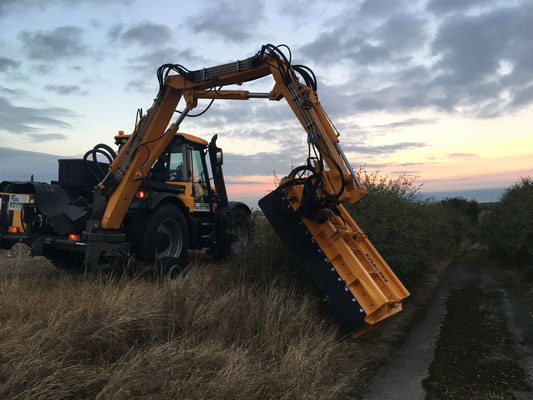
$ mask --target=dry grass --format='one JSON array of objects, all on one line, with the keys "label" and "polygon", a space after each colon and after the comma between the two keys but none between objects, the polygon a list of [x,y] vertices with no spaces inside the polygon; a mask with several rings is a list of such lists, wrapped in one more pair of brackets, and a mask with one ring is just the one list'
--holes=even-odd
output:
[{"label": "dry grass", "polygon": [[245,255],[227,264],[212,264],[203,257],[196,258],[193,267],[177,280],[121,277],[86,276],[58,271],[46,260],[28,257],[28,248],[16,245],[11,252],[0,251],[0,399],[124,399],[135,398],[158,399],[327,399],[360,398],[369,379],[403,337],[409,326],[431,297],[444,263],[435,273],[435,285],[426,285],[408,302],[407,309],[359,340],[338,340],[335,324],[326,313],[322,298],[293,264],[297,261],[288,254],[267,222],[258,218],[254,243]]},{"label": "dry grass", "polygon": [[346,397],[353,388],[353,381],[359,373],[357,361],[363,358],[360,346],[352,343],[347,353],[345,344],[336,340],[335,326],[326,320],[314,297],[288,280],[246,279],[241,268],[234,269],[229,265],[197,265],[181,278],[173,281],[142,278],[111,278],[70,274],[55,270],[45,259],[30,259],[20,247],[0,254],[0,399],[134,398],[233,399],[336,399]]}]

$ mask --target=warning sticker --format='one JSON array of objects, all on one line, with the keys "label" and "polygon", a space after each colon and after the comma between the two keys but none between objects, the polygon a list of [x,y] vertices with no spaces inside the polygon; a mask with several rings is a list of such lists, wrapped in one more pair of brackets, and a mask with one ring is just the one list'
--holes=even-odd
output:
[{"label": "warning sticker", "polygon": [[8,210],[21,210],[24,203],[29,203],[29,195],[13,194],[11,194],[9,199],[8,206]]},{"label": "warning sticker", "polygon": [[194,203],[193,210],[193,211],[198,212],[209,212],[210,210],[210,204],[208,203]]}]

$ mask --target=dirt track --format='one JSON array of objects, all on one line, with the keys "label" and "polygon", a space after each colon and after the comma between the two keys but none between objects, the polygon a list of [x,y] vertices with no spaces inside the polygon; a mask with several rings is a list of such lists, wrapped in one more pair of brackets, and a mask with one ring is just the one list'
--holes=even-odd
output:
[{"label": "dirt track", "polygon": [[424,318],[413,328],[404,344],[392,353],[391,358],[378,372],[369,386],[364,398],[369,400],[404,399],[493,399],[528,399],[533,397],[533,316],[515,292],[505,287],[493,277],[492,273],[467,255],[451,265],[443,277],[436,295],[430,305]]}]

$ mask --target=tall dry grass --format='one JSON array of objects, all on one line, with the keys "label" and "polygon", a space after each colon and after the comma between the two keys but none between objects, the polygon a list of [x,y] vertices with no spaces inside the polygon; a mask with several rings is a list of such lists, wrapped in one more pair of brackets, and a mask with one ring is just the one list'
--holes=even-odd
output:
[{"label": "tall dry grass", "polygon": [[25,248],[0,253],[0,399],[127,399],[131,398],[222,399],[337,399],[349,396],[364,366],[364,352],[357,343],[337,342],[335,327],[324,314],[319,298],[285,271],[290,258],[276,250],[279,245],[273,236],[256,251],[227,265],[197,264],[177,280],[118,277],[87,276],[55,270],[45,259],[29,259]]}]

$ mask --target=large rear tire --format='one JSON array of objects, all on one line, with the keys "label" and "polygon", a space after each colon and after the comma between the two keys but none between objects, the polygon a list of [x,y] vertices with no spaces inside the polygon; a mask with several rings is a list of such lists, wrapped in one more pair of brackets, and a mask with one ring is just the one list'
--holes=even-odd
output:
[{"label": "large rear tire", "polygon": [[188,224],[182,211],[176,205],[167,203],[162,205],[150,214],[142,215],[131,221],[129,228],[129,239],[132,244],[132,250],[137,257],[142,260],[150,263],[170,258],[179,260],[182,267],[185,267],[187,262],[187,254],[189,246],[189,233]]}]

